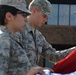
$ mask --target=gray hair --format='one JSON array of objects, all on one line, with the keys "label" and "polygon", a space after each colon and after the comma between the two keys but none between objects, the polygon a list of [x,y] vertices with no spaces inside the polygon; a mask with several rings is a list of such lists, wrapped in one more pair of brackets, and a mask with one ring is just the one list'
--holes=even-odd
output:
[{"label": "gray hair", "polygon": [[39,7],[39,5],[34,4],[36,3],[30,2],[29,6],[28,7],[28,8],[31,12],[32,8],[35,8],[39,11],[41,11],[41,7]]}]

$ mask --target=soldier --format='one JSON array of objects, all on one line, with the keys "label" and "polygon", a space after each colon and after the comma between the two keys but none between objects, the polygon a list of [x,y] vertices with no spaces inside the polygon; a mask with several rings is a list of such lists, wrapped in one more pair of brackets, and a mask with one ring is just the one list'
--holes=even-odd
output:
[{"label": "soldier", "polygon": [[51,12],[51,3],[47,0],[32,0],[29,5],[29,9],[31,13],[32,14],[28,16],[28,21],[26,26],[22,32],[18,33],[17,34],[14,39],[18,41],[22,42],[24,48],[30,61],[32,66],[39,65],[41,65],[38,63],[42,61],[38,61],[40,60],[40,56],[43,56],[41,57],[46,58],[52,61],[56,62],[64,58],[69,54],[75,49],[76,49],[76,47],[71,48],[59,51],[56,51],[56,49],[52,47],[52,45],[47,42],[45,38],[41,33],[41,32],[36,29],[40,27],[46,22],[46,21]]},{"label": "soldier", "polygon": [[14,41],[14,34],[19,31],[20,31],[25,27],[27,20],[27,15],[31,14],[30,13],[29,10],[26,9],[26,4],[25,0],[0,0],[0,27],[1,25],[0,30],[0,75],[26,75],[26,74],[30,68],[31,67],[31,63],[30,63],[26,53],[24,49],[23,48],[23,47],[19,41],[18,43],[15,39]]},{"label": "soldier", "polygon": [[32,0],[29,5],[29,9],[31,13],[32,14],[28,16],[28,21],[26,25],[26,26],[22,32],[18,33],[17,34],[17,39],[16,39],[17,41],[19,37],[19,41],[20,41],[22,42],[28,56],[33,67],[35,65],[40,65],[38,64],[39,62],[39,57],[41,56],[45,58],[49,59],[56,62],[57,61],[58,61],[64,58],[75,49],[76,49],[75,47],[60,51],[56,51],[56,49],[51,46],[53,45],[51,45],[47,42],[45,38],[41,33],[41,32],[36,29],[38,28],[45,24],[46,21],[51,12],[51,3],[47,0]]}]

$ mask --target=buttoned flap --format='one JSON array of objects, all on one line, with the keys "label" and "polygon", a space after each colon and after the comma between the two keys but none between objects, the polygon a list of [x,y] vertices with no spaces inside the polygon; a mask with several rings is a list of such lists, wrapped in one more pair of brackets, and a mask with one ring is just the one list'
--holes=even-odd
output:
[{"label": "buttoned flap", "polygon": [[41,34],[39,34],[36,39],[37,46],[39,51],[41,52],[43,47],[43,39]]}]

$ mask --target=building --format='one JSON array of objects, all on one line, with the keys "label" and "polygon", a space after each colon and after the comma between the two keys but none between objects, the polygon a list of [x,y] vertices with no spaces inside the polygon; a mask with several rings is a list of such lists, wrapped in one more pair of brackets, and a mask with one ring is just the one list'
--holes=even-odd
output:
[{"label": "building", "polygon": [[76,3],[75,5],[76,1],[70,0],[63,1],[59,0],[56,0],[52,1],[54,0],[49,0],[52,4],[52,11],[50,15],[48,20],[48,24],[55,25],[68,25],[75,26],[76,24],[76,13],[75,15],[76,11]]}]

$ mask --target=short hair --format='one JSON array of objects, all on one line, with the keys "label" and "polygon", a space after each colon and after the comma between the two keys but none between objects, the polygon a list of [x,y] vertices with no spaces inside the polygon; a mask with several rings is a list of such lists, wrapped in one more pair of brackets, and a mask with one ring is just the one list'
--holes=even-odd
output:
[{"label": "short hair", "polygon": [[39,11],[41,11],[41,7],[40,7],[32,2],[31,1],[28,7],[28,8],[31,12],[32,8],[35,8]]},{"label": "short hair", "polygon": [[17,13],[18,9],[15,8],[15,7],[4,5],[0,5],[0,25],[5,25],[5,16],[7,12],[9,12],[13,15],[15,16]]}]

